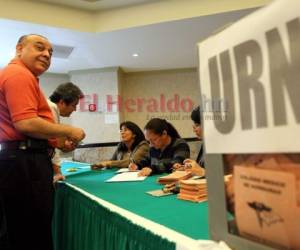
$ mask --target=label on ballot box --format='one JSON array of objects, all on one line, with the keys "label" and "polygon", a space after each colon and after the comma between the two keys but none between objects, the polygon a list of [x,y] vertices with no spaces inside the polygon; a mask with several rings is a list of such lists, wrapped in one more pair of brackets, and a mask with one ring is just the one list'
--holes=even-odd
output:
[{"label": "label on ballot box", "polygon": [[[300,10],[299,0],[283,0],[281,1],[274,1],[268,7],[259,9],[249,16],[231,25],[222,31],[199,43],[199,71],[201,94],[201,106],[206,153],[236,153],[299,152],[300,140],[293,139],[300,136],[300,100],[299,96],[300,90],[300,68],[300,20],[299,16]],[[250,30],[249,27],[256,27]]]},{"label": "label on ballot box", "polygon": [[255,240],[271,245],[275,247],[293,249],[300,249],[300,241],[299,237],[300,227],[300,221],[298,220],[300,213],[300,209],[297,203],[298,190],[297,189],[297,180],[296,175],[290,172],[279,171],[267,169],[261,169],[249,166],[236,166],[234,170],[235,202],[235,212],[237,224],[240,234],[249,238]]}]

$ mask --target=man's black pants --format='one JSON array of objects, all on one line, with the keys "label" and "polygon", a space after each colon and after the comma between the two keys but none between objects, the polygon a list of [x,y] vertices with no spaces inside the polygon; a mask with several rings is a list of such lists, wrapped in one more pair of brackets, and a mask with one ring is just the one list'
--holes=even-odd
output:
[{"label": "man's black pants", "polygon": [[11,250],[31,249],[32,250],[52,250],[53,248],[51,229],[51,225],[53,208],[53,189],[52,180],[53,174],[51,160],[46,149],[33,150],[24,150],[18,149],[14,150],[0,151],[0,249]]}]

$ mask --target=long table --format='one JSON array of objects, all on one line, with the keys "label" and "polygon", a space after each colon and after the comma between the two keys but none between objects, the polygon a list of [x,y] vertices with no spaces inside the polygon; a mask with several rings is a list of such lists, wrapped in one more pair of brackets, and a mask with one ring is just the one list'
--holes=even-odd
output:
[{"label": "long table", "polygon": [[[199,239],[208,239],[208,210],[206,202],[200,203],[178,200],[175,195],[160,197],[153,197],[145,192],[162,188],[156,181],[158,176],[151,176],[140,182],[124,182],[110,183],[104,182],[113,176],[116,170],[109,170],[91,171],[80,164],[71,162],[63,164],[63,169],[67,176],[66,182],[59,183],[56,191],[54,221],[53,227],[55,250],[81,250],[114,249],[118,250],[127,249],[156,249],[154,250],[196,249]],[[75,167],[79,169],[74,173],[69,173],[64,170]]]}]

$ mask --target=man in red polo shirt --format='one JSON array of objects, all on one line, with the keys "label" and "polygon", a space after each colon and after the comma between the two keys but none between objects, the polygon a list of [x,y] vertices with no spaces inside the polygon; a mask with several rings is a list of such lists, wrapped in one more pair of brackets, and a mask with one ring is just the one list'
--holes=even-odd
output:
[{"label": "man in red polo shirt", "polygon": [[53,205],[52,165],[49,153],[49,142],[53,147],[55,138],[63,137],[67,138],[75,145],[85,137],[84,131],[79,128],[54,123],[50,109],[44,96],[39,86],[38,77],[48,69],[51,61],[52,47],[49,41],[43,36],[32,34],[21,37],[16,46],[16,57],[0,73],[0,249],[18,250],[22,249],[41,250],[52,250],[51,224]]}]

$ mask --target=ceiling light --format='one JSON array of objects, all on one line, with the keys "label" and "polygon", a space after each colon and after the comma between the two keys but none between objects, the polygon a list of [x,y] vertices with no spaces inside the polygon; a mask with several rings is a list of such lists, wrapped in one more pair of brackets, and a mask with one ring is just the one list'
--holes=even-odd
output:
[{"label": "ceiling light", "polygon": [[74,48],[74,47],[62,45],[52,44],[53,48],[53,53],[52,57],[65,59],[69,58]]},{"label": "ceiling light", "polygon": [[137,57],[140,56],[136,53],[132,54],[133,57]]}]

